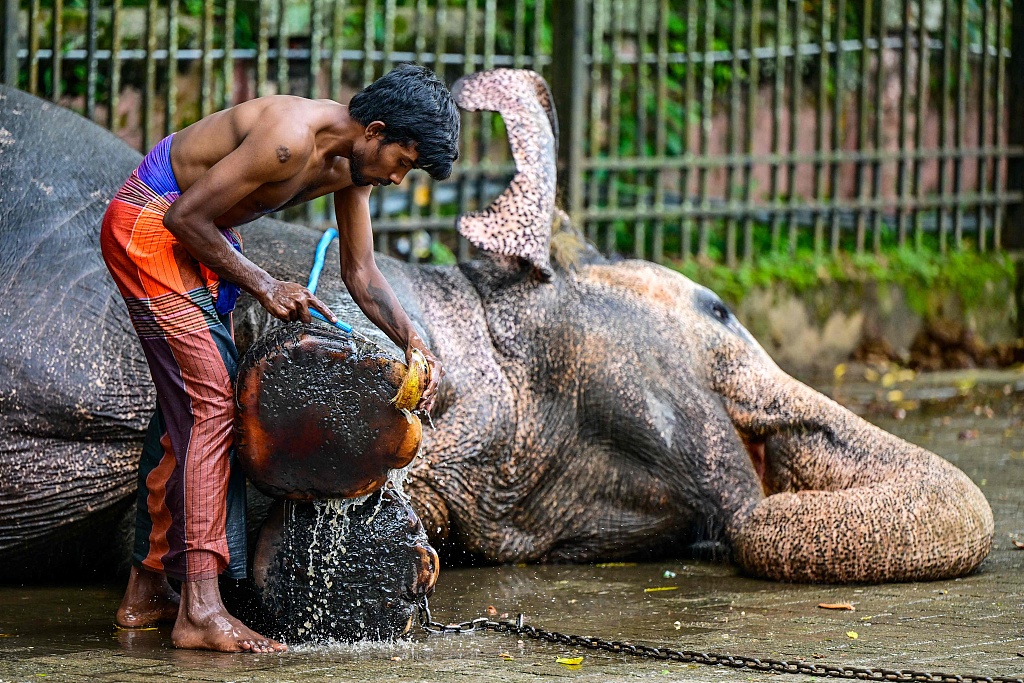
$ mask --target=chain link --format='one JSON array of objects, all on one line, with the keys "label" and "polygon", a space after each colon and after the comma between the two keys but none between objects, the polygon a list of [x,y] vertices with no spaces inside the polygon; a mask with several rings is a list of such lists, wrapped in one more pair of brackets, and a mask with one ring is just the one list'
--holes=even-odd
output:
[{"label": "chain link", "polygon": [[458,623],[442,624],[433,620],[425,596],[419,606],[419,618],[421,627],[430,634],[465,634],[484,631],[523,637],[539,641],[644,658],[690,664],[699,664],[757,671],[859,680],[928,683],[1024,683],[1024,677],[975,675],[917,671],[908,669],[871,668],[810,663],[803,660],[780,660],[745,656],[672,649],[618,641],[609,641],[588,636],[568,635],[525,624],[525,615],[519,614],[515,620],[494,621],[484,617]]}]

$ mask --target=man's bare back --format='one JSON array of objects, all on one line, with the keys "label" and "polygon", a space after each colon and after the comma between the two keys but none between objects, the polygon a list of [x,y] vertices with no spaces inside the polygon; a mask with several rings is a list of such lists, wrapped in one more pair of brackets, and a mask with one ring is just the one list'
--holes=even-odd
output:
[{"label": "man's bare back", "polygon": [[[267,180],[215,219],[217,227],[236,227],[271,212],[354,186],[349,159],[338,151],[339,132],[351,121],[347,107],[330,100],[311,100],[281,94],[252,100],[204,118],[176,134],[171,146],[171,162],[179,187],[185,193],[213,167],[238,151],[227,163],[237,166],[245,165],[251,173],[264,176]],[[395,177],[374,177],[367,179],[375,185],[401,182],[402,175]],[[406,150],[406,170],[415,166],[416,152]]]}]

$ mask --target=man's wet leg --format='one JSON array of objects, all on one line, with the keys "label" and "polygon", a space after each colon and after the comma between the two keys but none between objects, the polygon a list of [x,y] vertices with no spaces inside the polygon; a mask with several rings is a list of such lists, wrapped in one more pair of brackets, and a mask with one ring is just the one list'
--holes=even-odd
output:
[{"label": "man's wet leg", "polygon": [[148,569],[133,566],[124,596],[116,614],[116,624],[126,628],[134,628],[150,626],[163,622],[173,622],[177,617],[179,609],[179,596],[170,585],[165,575]]},{"label": "man's wet leg", "polygon": [[288,646],[258,634],[229,613],[222,601],[217,578],[196,580],[182,583],[181,606],[172,634],[172,641],[175,647],[189,649],[202,649],[226,652],[246,652],[261,653],[284,652]]}]

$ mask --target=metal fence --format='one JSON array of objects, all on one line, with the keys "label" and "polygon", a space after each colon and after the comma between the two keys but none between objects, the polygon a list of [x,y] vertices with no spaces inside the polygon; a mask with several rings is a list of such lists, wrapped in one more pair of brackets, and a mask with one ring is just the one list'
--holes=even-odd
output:
[{"label": "metal fence", "polygon": [[[4,80],[83,112],[145,151],[167,134],[211,112],[255,96],[286,93],[343,100],[397,63],[411,60],[432,67],[449,82],[464,73],[500,65],[538,69],[553,85],[562,123],[561,203],[601,248],[661,261],[697,257],[733,264],[768,251],[828,253],[875,251],[896,245],[939,249],[1000,249],[1019,236],[1017,216],[1022,199],[1022,127],[1009,112],[1024,113],[1019,94],[1024,76],[1011,44],[1024,34],[1021,0],[560,0],[160,0],[4,0]],[[505,185],[513,170],[499,117],[485,113],[464,115],[462,157],[451,179],[438,184],[419,172],[398,188],[381,188],[372,193],[377,248],[415,259],[429,258],[431,244],[446,242],[464,258],[469,246],[451,235],[453,215],[490,201]],[[330,203],[320,200],[287,217],[318,225],[332,220]]]}]

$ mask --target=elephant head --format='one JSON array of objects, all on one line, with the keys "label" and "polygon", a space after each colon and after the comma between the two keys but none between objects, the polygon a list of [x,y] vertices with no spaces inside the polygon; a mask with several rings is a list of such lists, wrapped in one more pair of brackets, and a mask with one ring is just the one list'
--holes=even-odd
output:
[{"label": "elephant head", "polygon": [[568,232],[557,235],[559,258],[548,260],[554,211],[554,115],[541,78],[531,72],[499,69],[465,77],[452,89],[461,105],[503,113],[518,171],[510,187],[489,208],[460,218],[458,226],[481,252],[455,272],[429,269],[406,275],[414,285],[417,317],[449,371],[434,417],[438,430],[425,433],[423,457],[413,463],[408,488],[433,540],[491,561],[586,561],[661,553],[698,541],[724,541],[746,573],[782,580],[839,582],[931,579],[959,575],[975,569],[990,550],[994,522],[986,499],[965,474],[937,456],[877,428],[780,370],[713,292],[664,267],[641,261],[607,263],[582,241]]}]

